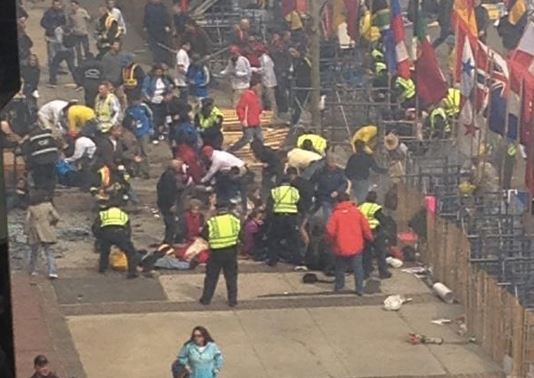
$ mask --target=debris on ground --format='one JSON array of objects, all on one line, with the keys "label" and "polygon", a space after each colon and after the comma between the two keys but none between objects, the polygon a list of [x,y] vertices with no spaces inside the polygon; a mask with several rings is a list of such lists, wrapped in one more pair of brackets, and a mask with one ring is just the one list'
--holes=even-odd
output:
[{"label": "debris on ground", "polygon": [[403,261],[397,258],[391,257],[387,257],[386,259],[386,263],[390,266],[396,269],[401,268],[403,265]]},{"label": "debris on ground", "polygon": [[405,303],[412,301],[412,298],[407,298],[401,295],[392,295],[387,297],[384,301],[384,309],[388,311],[398,311],[402,306]]},{"label": "debris on ground", "polygon": [[423,335],[413,333],[409,333],[409,341],[412,345],[427,344],[431,344],[440,345],[444,342],[443,338],[431,337],[430,337]]},{"label": "debris on ground", "polygon": [[438,319],[436,319],[431,321],[432,324],[441,325],[441,326],[446,324],[450,324],[453,322],[450,319],[442,318]]},{"label": "debris on ground", "polygon": [[445,303],[449,304],[453,304],[454,302],[454,295],[452,291],[446,286],[442,283],[440,282],[436,282],[432,287],[433,290],[439,298],[441,298]]}]

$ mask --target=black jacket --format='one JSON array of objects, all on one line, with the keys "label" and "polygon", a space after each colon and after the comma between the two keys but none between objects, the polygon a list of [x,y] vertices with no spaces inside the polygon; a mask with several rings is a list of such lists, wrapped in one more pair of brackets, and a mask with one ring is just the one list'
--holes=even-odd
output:
[{"label": "black jacket", "polygon": [[149,3],[145,5],[143,26],[147,29],[148,34],[153,38],[160,41],[164,39],[167,34],[165,30],[166,27],[170,27],[170,18],[166,7],[163,3],[157,4]]},{"label": "black jacket", "polygon": [[345,170],[345,174],[348,179],[353,180],[364,180],[370,177],[370,169],[378,173],[386,173],[387,170],[378,166],[373,156],[363,151],[352,154],[347,163]]},{"label": "black jacket", "polygon": [[56,28],[60,26],[66,25],[66,16],[64,10],[57,10],[53,8],[48,8],[50,9],[46,10],[40,22],[41,26],[45,29],[45,35],[48,37],[54,37],[54,33]]},{"label": "black jacket", "polygon": [[157,203],[158,207],[163,214],[168,214],[173,206],[177,206],[177,214],[181,214],[181,198],[183,193],[186,188],[186,184],[184,184],[183,175],[177,174],[173,169],[169,168],[161,175],[157,185]]},{"label": "black jacket", "polygon": [[313,185],[307,180],[301,177],[296,177],[290,184],[298,190],[300,195],[300,200],[298,206],[300,212],[305,212],[312,208],[313,203],[314,189]]},{"label": "black jacket", "polygon": [[104,75],[102,64],[100,61],[93,57],[87,59],[82,62],[79,68],[79,77],[84,88],[97,88],[100,83],[103,79]]},{"label": "black jacket", "polygon": [[296,87],[301,88],[311,88],[311,64],[307,58],[298,58],[293,61],[293,74],[295,79],[295,83]]}]

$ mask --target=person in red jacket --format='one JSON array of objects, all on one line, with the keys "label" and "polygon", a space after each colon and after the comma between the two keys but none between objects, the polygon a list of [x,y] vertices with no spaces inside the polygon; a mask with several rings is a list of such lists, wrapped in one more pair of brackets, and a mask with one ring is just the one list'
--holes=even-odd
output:
[{"label": "person in red jacket", "polygon": [[243,128],[243,134],[240,140],[239,140],[227,150],[230,152],[234,152],[242,148],[254,140],[258,140],[263,142],[263,136],[261,127],[260,118],[262,112],[261,101],[261,80],[254,78],[251,80],[249,89],[245,90],[241,96],[236,107],[236,113]]},{"label": "person in red jacket", "polygon": [[364,270],[363,272],[363,252],[366,241],[373,241],[373,236],[368,221],[353,202],[351,202],[348,194],[343,192],[338,195],[337,204],[326,225],[326,233],[333,246],[333,250],[335,257],[335,291],[339,291],[343,289],[345,284],[345,274],[348,266],[352,266],[355,276],[356,294],[362,297],[363,293]]}]

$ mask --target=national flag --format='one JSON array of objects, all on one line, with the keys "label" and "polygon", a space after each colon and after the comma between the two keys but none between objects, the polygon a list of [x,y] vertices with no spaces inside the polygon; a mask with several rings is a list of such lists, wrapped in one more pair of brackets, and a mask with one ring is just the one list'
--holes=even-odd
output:
[{"label": "national flag", "polygon": [[418,56],[415,65],[415,72],[417,87],[417,91],[418,97],[423,107],[439,103],[447,94],[448,88],[448,83],[440,68],[434,49],[426,33],[426,20],[424,19],[416,23],[416,32],[418,40]]},{"label": "national flag", "polygon": [[472,92],[475,85],[475,76],[476,68],[474,56],[469,40],[467,36],[465,36],[463,47],[461,62],[460,81],[460,88],[461,94],[465,97],[470,97]]},{"label": "national flag", "polygon": [[346,10],[347,26],[347,32],[351,39],[355,41],[359,40],[359,24],[360,4],[359,0],[344,0]]},{"label": "national flag", "polygon": [[453,18],[455,27],[461,31],[468,34],[473,37],[477,37],[478,35],[475,13],[474,12],[474,0],[455,0],[453,8]]},{"label": "national flag", "polygon": [[[391,0],[391,11],[392,15],[391,22],[391,28],[390,28],[393,39],[389,44],[390,51],[387,51],[388,47],[386,43],[386,54],[390,54],[395,56],[394,61],[396,68],[396,73],[403,78],[410,78],[410,68],[411,64],[405,42],[405,37],[404,22],[400,5],[399,0]],[[394,47],[390,45],[394,43]]]},{"label": "national flag", "polygon": [[488,119],[489,129],[498,134],[512,140],[518,140],[519,134],[519,126],[521,110],[520,98],[518,94],[511,91],[507,92],[505,87],[499,83],[491,87],[491,104]]},{"label": "national flag", "polygon": [[527,70],[532,74],[534,74],[534,22],[529,22],[525,29],[524,33],[516,49],[512,55],[511,60],[522,66],[526,70]]},{"label": "national flag", "polygon": [[493,85],[500,84],[505,92],[508,90],[509,70],[506,60],[499,54],[480,41],[477,41],[478,47],[475,52],[475,63],[477,72],[476,77],[476,102],[475,107],[478,112],[484,111],[488,103],[490,93],[490,89]]},{"label": "national flag", "polygon": [[526,17],[527,11],[527,6],[525,0],[510,0],[506,1],[506,5],[508,12],[508,20],[511,25],[517,25],[523,17]]}]

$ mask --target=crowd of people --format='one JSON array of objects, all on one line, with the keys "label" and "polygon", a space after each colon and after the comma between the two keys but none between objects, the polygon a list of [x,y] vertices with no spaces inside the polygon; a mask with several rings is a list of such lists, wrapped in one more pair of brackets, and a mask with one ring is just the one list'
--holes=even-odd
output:
[{"label": "crowd of people", "polygon": [[[335,277],[334,291],[344,290],[346,270],[354,272],[356,295],[364,296],[364,281],[372,275],[376,264],[380,280],[392,277],[385,259],[398,237],[394,214],[397,207],[395,184],[382,199],[373,187],[373,174],[390,176],[394,181],[404,174],[408,148],[394,130],[381,133],[375,119],[359,125],[351,140],[352,153],[346,164],[338,159],[325,136],[299,126],[309,105],[311,74],[305,18],[292,11],[285,20],[286,27],[272,32],[267,41],[254,31],[249,19],[243,19],[233,28],[228,44],[229,59],[223,71],[210,73],[208,65],[213,48],[209,36],[183,8],[181,1],[174,1],[172,15],[161,0],[148,0],[143,21],[153,62],[148,73],[134,55],[122,49],[128,24],[114,0],[106,0],[98,15],[92,15],[75,0],[66,9],[62,0],[53,0],[40,21],[47,45],[48,86],[55,88],[60,74],[71,74],[73,88],[83,92],[84,101],[54,99],[41,105],[39,91],[41,73],[39,59],[32,51],[33,43],[25,30],[28,14],[19,7],[19,44],[23,85],[17,97],[1,114],[2,147],[14,147],[25,159],[26,173],[17,183],[18,206],[27,207],[28,271],[36,276],[39,253],[45,253],[50,280],[59,278],[52,246],[58,241],[54,228],[61,219],[54,206],[54,195],[57,185],[77,188],[93,196],[95,218],[92,228],[99,257],[98,272],[107,272],[115,245],[124,256],[122,267],[130,278],[152,275],[155,268],[193,269],[199,264],[207,264],[200,304],[208,306],[213,298],[221,270],[225,278],[230,308],[238,304],[238,259],[250,259],[274,267],[281,261],[291,264],[296,271],[319,270]],[[372,101],[396,104],[383,112],[382,119],[422,120],[418,140],[451,137],[453,119],[460,112],[460,91],[451,87],[441,102],[416,114],[416,85],[412,79],[389,75],[383,44],[371,30],[362,30],[375,89]],[[148,180],[158,174],[150,160],[154,148],[165,149],[167,144],[171,157],[156,183],[154,200],[165,227],[160,245],[153,251],[140,250],[133,244],[129,206],[140,204],[132,179]],[[212,377],[222,366],[222,354],[205,328],[196,327],[172,368],[177,377],[186,370],[195,378]],[[242,127],[242,137],[230,146],[224,133],[225,115],[210,86],[213,78],[228,80],[236,115]],[[274,126],[291,128],[295,139],[286,150],[265,145],[261,115],[270,109]],[[237,153],[248,145],[261,170],[249,164]],[[495,175],[487,170],[474,180],[480,185],[493,185]],[[439,21],[443,31],[433,45],[438,46],[451,34],[445,21]],[[34,365],[41,370],[49,363],[40,355]],[[379,145],[384,147],[384,156],[377,157]],[[93,27],[96,44],[91,44]]]}]

